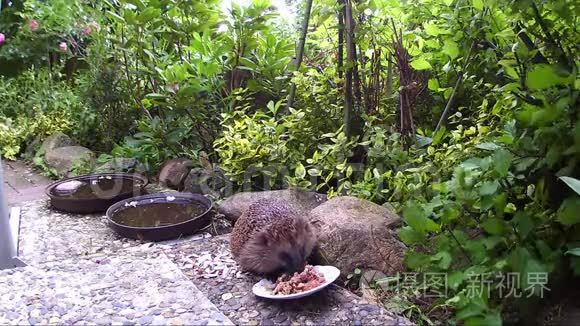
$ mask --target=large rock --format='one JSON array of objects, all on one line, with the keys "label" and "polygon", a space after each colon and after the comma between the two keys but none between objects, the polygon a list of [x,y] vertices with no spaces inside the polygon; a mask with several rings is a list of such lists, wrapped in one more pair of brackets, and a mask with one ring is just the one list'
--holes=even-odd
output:
[{"label": "large rock", "polygon": [[48,151],[45,155],[45,161],[48,166],[56,170],[59,175],[67,176],[77,164],[86,164],[90,166],[94,166],[95,158],[94,152],[82,146],[68,146],[66,147],[59,147]]},{"label": "large rock", "polygon": [[193,161],[185,158],[176,158],[178,159],[167,160],[162,166],[158,175],[158,180],[161,185],[172,189],[181,191],[184,187],[184,182],[187,176],[194,165]]},{"label": "large rock", "polygon": [[108,173],[119,172],[130,173],[135,172],[138,165],[139,165],[139,161],[134,158],[114,158],[108,162],[101,165],[95,169],[95,172],[100,173]]},{"label": "large rock", "polygon": [[248,208],[250,204],[260,199],[282,199],[289,205],[301,213],[306,215],[313,209],[326,201],[326,196],[318,193],[305,191],[298,189],[285,189],[287,190],[282,190],[255,192],[241,192],[227,198],[219,206],[217,210],[229,220],[235,222],[244,211]]},{"label": "large rock", "polygon": [[44,141],[40,147],[39,152],[47,154],[46,153],[50,151],[58,148],[71,146],[75,145],[73,141],[70,137],[65,134],[61,132],[56,132],[58,133],[53,134],[44,140]]},{"label": "large rock", "polygon": [[319,232],[319,245],[320,254],[323,258],[323,262],[338,267],[344,275],[352,273],[355,268],[379,270],[387,274],[392,274],[403,271],[403,259],[407,247],[397,239],[394,227],[400,223],[401,219],[395,212],[389,209],[364,200],[347,196],[343,197],[336,197],[317,207],[312,210],[309,217]]}]

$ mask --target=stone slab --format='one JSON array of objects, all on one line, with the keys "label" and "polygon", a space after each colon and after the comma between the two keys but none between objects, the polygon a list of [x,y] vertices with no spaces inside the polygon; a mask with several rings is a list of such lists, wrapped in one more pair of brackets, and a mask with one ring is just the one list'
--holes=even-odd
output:
[{"label": "stone slab", "polygon": [[4,189],[6,190],[7,202],[10,207],[20,203],[32,200],[40,199],[45,197],[44,191],[46,186],[52,182],[50,179],[37,173],[28,165],[21,161],[3,161],[3,169]]},{"label": "stone slab", "polygon": [[25,163],[21,161],[3,161],[3,165],[4,177],[5,182],[9,183],[17,189],[17,190],[31,188],[38,186],[43,186],[48,185],[51,181],[50,179],[37,173],[29,166]]},{"label": "stone slab", "polygon": [[123,250],[107,255],[94,255],[80,259],[76,257],[68,260],[48,262],[39,265],[0,271],[0,324],[27,325],[86,325],[90,324],[123,325],[133,324],[144,325],[232,325],[231,321],[218,310],[167,258],[162,252],[140,246]]}]

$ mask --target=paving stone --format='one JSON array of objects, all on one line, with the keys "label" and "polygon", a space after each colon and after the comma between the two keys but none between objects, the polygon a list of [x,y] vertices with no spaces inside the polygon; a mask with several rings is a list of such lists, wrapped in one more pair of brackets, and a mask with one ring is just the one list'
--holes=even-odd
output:
[{"label": "paving stone", "polygon": [[[144,317],[135,322],[164,325],[172,319],[175,324],[194,325],[205,323],[232,325],[231,321],[223,315],[167,257],[159,250],[127,250],[117,251],[108,264],[98,263],[100,256],[96,255],[88,257],[49,262],[6,271],[0,271],[0,316],[4,316],[10,325],[22,322],[33,325],[50,323],[77,324],[107,324],[124,325],[131,324],[135,314],[138,310]],[[191,306],[194,313],[182,314],[169,310],[160,315],[155,315],[152,310],[161,305]],[[128,296],[139,297],[146,305],[126,306],[118,301]],[[163,287],[158,280],[166,278],[179,285],[169,290]],[[118,285],[126,281],[132,285],[129,289]],[[59,302],[49,309],[48,302]],[[141,302],[134,300],[128,302]],[[148,316],[154,316],[151,320]]]}]

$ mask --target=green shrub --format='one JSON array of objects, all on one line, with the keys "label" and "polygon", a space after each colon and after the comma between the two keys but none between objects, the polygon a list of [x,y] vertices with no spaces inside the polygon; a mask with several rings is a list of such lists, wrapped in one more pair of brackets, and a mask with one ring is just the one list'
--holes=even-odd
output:
[{"label": "green shrub", "polygon": [[82,118],[89,114],[78,96],[76,88],[63,81],[54,80],[54,76],[47,69],[40,69],[36,71],[27,71],[14,79],[0,78],[0,115],[2,119],[3,130],[14,134],[2,140],[4,156],[14,159],[20,151],[23,144],[33,139],[42,140],[46,137],[56,132],[65,132],[81,143],[91,135],[91,124]]},{"label": "green shrub", "polygon": [[260,111],[250,115],[241,110],[223,115],[224,130],[221,137],[216,140],[214,144],[215,149],[219,156],[221,167],[229,178],[239,185],[251,184],[259,189],[271,187],[277,188],[288,182],[284,179],[293,175],[304,175],[302,162],[315,145],[315,139],[303,123],[304,113],[299,110],[292,109],[288,115],[280,115],[279,112],[282,102],[274,103],[270,101],[265,112]]}]

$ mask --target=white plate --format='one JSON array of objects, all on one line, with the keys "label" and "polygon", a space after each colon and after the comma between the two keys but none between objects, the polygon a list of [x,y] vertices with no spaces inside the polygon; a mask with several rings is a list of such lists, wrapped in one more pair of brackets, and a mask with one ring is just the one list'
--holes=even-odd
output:
[{"label": "white plate", "polygon": [[319,286],[310,290],[298,293],[286,295],[277,295],[273,294],[274,283],[266,279],[261,280],[253,286],[252,290],[255,295],[260,297],[272,299],[293,299],[305,297],[313,294],[320,291],[332,283],[338,278],[340,274],[340,270],[333,266],[313,266],[315,271],[324,276],[325,282]]}]

